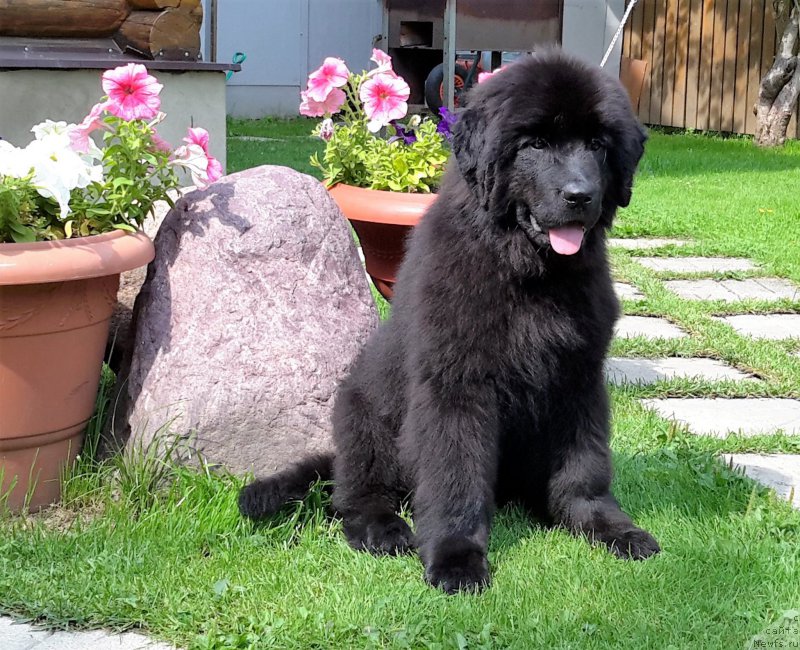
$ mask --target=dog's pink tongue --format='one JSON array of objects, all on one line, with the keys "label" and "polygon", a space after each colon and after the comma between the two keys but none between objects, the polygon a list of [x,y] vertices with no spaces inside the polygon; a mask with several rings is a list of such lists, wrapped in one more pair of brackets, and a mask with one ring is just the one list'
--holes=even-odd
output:
[{"label": "dog's pink tongue", "polygon": [[578,225],[569,225],[550,229],[548,234],[552,248],[558,253],[564,255],[572,255],[578,252],[582,243],[584,231],[582,227]]}]

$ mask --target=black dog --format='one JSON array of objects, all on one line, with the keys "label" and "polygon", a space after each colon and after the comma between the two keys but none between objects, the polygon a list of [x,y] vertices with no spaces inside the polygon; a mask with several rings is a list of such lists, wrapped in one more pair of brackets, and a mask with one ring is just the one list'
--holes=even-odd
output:
[{"label": "black dog", "polygon": [[[553,51],[516,62],[471,91],[454,133],[454,156],[438,198],[413,233],[397,284],[391,318],[373,334],[339,389],[333,416],[335,457],[312,457],[283,473],[247,486],[240,496],[241,513],[256,519],[272,514],[288,499],[301,498],[316,474],[334,478],[333,502],[351,546],[377,553],[397,553],[417,545],[430,583],[449,592],[488,584],[487,541],[495,505],[514,500],[537,516],[604,544],[619,557],[640,559],[660,551],[657,542],[623,513],[610,491],[609,408],[602,367],[618,310],[606,257],[605,234],[618,207],[629,205],[633,177],[646,137],[619,82],[600,70]],[[403,497],[412,494],[416,536],[396,513]]]}]

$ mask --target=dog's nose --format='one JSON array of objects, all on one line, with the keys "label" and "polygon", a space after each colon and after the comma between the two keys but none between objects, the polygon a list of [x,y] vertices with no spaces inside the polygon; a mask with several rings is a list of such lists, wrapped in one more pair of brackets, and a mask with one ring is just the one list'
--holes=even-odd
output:
[{"label": "dog's nose", "polygon": [[578,182],[572,182],[565,185],[562,189],[562,196],[565,202],[571,207],[583,207],[591,203],[592,199],[591,189],[586,184]]}]

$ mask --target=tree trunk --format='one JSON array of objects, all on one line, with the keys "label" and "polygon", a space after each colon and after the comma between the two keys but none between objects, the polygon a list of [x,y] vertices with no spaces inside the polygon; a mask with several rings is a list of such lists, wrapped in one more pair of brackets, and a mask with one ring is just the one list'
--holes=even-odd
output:
[{"label": "tree trunk", "polygon": [[200,40],[199,31],[202,19],[202,13],[197,11],[183,11],[179,9],[166,9],[160,12],[152,11],[133,11],[122,25],[114,38],[122,48],[134,51],[148,58],[154,59],[158,57],[165,59],[193,60],[198,57],[200,49]]},{"label": "tree trunk", "polygon": [[761,81],[757,102],[754,109],[757,119],[755,141],[758,146],[779,146],[785,143],[788,125],[795,110],[800,92],[800,68],[796,51],[800,38],[800,7],[795,1],[784,30],[773,65]]},{"label": "tree trunk", "polygon": [[45,37],[104,37],[114,33],[130,12],[130,8],[126,0],[64,0],[56,2],[52,0],[0,0],[0,36]]}]

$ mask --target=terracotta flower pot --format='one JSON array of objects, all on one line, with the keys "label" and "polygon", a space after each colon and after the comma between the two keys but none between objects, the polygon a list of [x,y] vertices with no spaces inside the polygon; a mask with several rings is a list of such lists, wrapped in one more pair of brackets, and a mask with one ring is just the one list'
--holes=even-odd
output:
[{"label": "terracotta flower pot", "polygon": [[0,477],[0,495],[8,494],[8,505],[18,512],[27,503],[32,510],[56,501],[60,494],[60,474],[64,466],[72,461],[80,450],[86,424],[93,412],[111,316],[115,306],[120,273],[146,264],[154,258],[154,246],[144,233],[130,234],[116,231],[101,235],[60,241],[25,244],[0,244]]},{"label": "terracotta flower pot", "polygon": [[415,194],[374,190],[339,184],[328,190],[357,233],[364,253],[366,268],[376,287],[385,298],[391,299],[398,269],[405,253],[405,238],[436,198],[436,194]]}]

